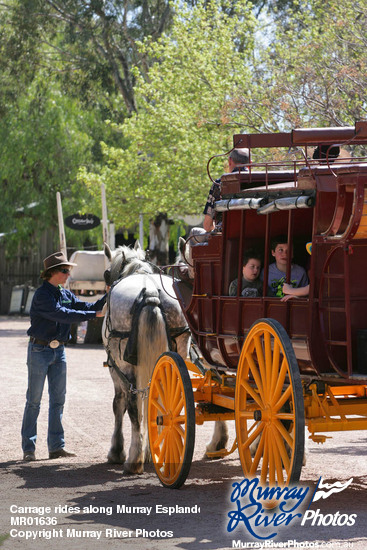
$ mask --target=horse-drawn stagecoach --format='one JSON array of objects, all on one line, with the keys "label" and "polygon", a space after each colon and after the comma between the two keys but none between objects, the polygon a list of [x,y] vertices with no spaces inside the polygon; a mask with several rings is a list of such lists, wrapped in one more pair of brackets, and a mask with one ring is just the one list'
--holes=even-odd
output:
[{"label": "horse-drawn stagecoach", "polygon": [[[290,133],[234,135],[234,147],[250,149],[251,162],[243,171],[222,175],[222,199],[216,203],[216,209],[224,214],[221,231],[210,233],[206,241],[191,249],[195,276],[191,283],[175,277],[173,287],[195,343],[202,357],[190,360],[174,352],[163,353],[157,361],[149,384],[148,425],[151,455],[158,476],[164,486],[176,488],[183,484],[189,472],[195,440],[195,425],[208,421],[236,420],[236,441],[232,449],[237,447],[245,477],[259,476],[262,483],[281,484],[297,482],[300,476],[304,453],[305,423],[312,440],[323,443],[329,431],[367,429],[367,158],[332,159],[328,154],[333,146],[360,146],[361,152],[367,145],[367,122],[359,122],[352,128],[298,129]],[[309,296],[285,301],[268,295],[267,282],[271,240],[278,234],[285,234],[296,262],[307,269],[310,281]],[[236,296],[229,296],[229,283],[237,277],[241,281],[243,253],[249,247],[261,251],[264,260],[262,296],[250,298],[242,296],[239,284]],[[298,150],[299,160],[259,163],[254,160],[272,147]],[[326,150],[325,159],[309,159],[312,147]],[[286,277],[289,282],[292,257],[288,256]],[[307,255],[306,244],[312,242],[312,256]],[[222,457],[227,451],[219,450],[217,454]]]}]

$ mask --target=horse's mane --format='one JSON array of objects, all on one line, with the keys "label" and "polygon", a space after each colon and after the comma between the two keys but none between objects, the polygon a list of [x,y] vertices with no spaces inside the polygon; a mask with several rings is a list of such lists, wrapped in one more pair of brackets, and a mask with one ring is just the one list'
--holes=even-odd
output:
[{"label": "horse's mane", "polygon": [[134,273],[153,273],[153,270],[145,258],[145,252],[140,248],[132,248],[124,245],[119,247],[114,251],[112,260],[111,261],[111,283]]}]

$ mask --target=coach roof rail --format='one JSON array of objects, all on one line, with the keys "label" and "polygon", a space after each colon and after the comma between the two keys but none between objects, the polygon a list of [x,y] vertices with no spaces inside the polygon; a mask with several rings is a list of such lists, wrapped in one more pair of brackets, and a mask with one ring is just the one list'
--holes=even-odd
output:
[{"label": "coach roof rail", "polygon": [[297,128],[288,133],[239,134],[233,135],[233,141],[234,147],[249,148],[286,147],[290,147],[298,145],[306,145],[315,146],[321,143],[326,144],[344,144],[348,142],[355,144],[367,143],[367,121],[357,121],[354,127],[311,128]]}]

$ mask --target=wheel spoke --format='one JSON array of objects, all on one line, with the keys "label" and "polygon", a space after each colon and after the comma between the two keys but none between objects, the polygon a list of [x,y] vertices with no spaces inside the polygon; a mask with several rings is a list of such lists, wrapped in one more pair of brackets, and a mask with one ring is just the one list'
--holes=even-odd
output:
[{"label": "wheel spoke", "polygon": [[181,423],[173,423],[173,424],[172,428],[177,431],[177,432],[184,440],[185,434],[185,426],[183,422]]},{"label": "wheel spoke", "polygon": [[166,451],[164,459],[164,463],[163,474],[166,478],[170,475],[170,451],[169,432],[166,439],[167,443],[166,444]]},{"label": "wheel spoke", "polygon": [[[254,429],[255,428],[257,428],[258,424],[258,423],[254,421],[250,428],[248,429],[247,436],[249,436]],[[252,417],[253,419],[253,414]]]},{"label": "wheel spoke", "polygon": [[154,443],[154,449],[160,450],[159,449],[162,442],[166,436],[167,427],[165,426],[160,433]]},{"label": "wheel spoke", "polygon": [[175,404],[179,398],[180,393],[182,390],[182,389],[179,378],[177,376],[176,381],[176,386],[174,389],[174,394],[172,408],[174,408]]},{"label": "wheel spoke", "polygon": [[255,475],[256,472],[261,458],[263,453],[265,437],[261,435],[259,442],[259,443],[254,456],[252,466],[250,471],[251,475]]},{"label": "wheel spoke", "polygon": [[173,397],[171,400],[170,407],[173,412],[184,396],[184,394],[182,386],[179,381],[177,381],[177,385],[175,389],[173,395],[172,393]]},{"label": "wheel spoke", "polygon": [[182,441],[179,437],[177,432],[173,430],[172,433],[172,454],[174,461],[175,464],[179,464],[181,460],[182,450],[183,446],[182,445]]},{"label": "wheel spoke", "polygon": [[170,362],[165,370],[166,386],[166,399],[169,410],[172,406],[171,401],[172,403],[172,392],[171,388],[172,374],[172,366]]},{"label": "wheel spoke", "polygon": [[181,427],[178,425],[185,425],[186,421],[186,416],[184,415],[179,415],[174,418],[173,419],[173,425],[178,428],[179,427]]},{"label": "wheel spoke", "polygon": [[287,361],[285,357],[283,357],[282,365],[281,366],[277,381],[276,387],[272,396],[272,403],[276,402],[279,398],[281,394],[284,385],[285,379],[287,372]]},{"label": "wheel spoke", "polygon": [[162,381],[160,380],[158,380],[155,386],[155,388],[158,392],[161,402],[163,407],[165,407],[166,400],[162,386]]},{"label": "wheel spoke", "polygon": [[167,386],[167,382],[166,371],[165,369],[161,369],[160,378],[162,386],[163,396],[164,394],[164,400],[167,402],[168,391]]},{"label": "wheel spoke", "polygon": [[242,444],[242,448],[244,449],[249,448],[249,447],[259,434],[263,431],[264,427],[264,423],[262,422],[261,421],[253,432]]},{"label": "wheel spoke", "polygon": [[256,392],[251,386],[247,380],[243,380],[241,381],[241,385],[245,390],[246,392],[250,394],[253,399],[258,405],[261,409],[263,407],[263,403],[260,398],[260,397]]},{"label": "wheel spoke", "polygon": [[290,466],[290,461],[284,441],[281,436],[277,429],[273,431],[273,436],[280,454],[282,461],[283,464],[286,471],[289,472]]},{"label": "wheel spoke", "polygon": [[176,417],[181,411],[184,407],[184,397],[185,396],[181,395],[180,399],[173,412],[173,417]]},{"label": "wheel spoke", "polygon": [[271,397],[271,381],[272,365],[273,361],[271,345],[271,337],[270,333],[266,332],[265,331],[264,336],[265,363],[266,370],[265,379],[265,389],[267,397]]},{"label": "wheel spoke", "polygon": [[285,420],[289,421],[294,422],[295,418],[295,416],[293,413],[281,412],[280,412],[275,415],[274,415],[276,419],[281,420]]},{"label": "wheel spoke", "polygon": [[293,387],[289,386],[288,387],[280,398],[273,406],[273,410],[277,412],[282,408],[287,401],[291,398],[292,394],[292,388]]},{"label": "wheel spoke", "polygon": [[272,361],[272,370],[270,390],[270,395],[273,395],[275,390],[276,385],[279,371],[280,359],[280,346],[278,340],[274,338],[273,350]]},{"label": "wheel spoke", "polygon": [[272,442],[272,446],[274,462],[275,466],[276,476],[278,483],[283,484],[284,482],[283,467],[280,453],[278,447],[277,442],[274,436],[274,430],[271,430],[271,434],[270,432]]},{"label": "wheel spoke", "polygon": [[176,371],[172,368],[171,377],[171,389],[172,403],[172,407],[173,409],[176,397],[176,394],[177,388],[180,392],[180,386],[178,378]]},{"label": "wheel spoke", "polygon": [[283,439],[286,441],[290,448],[293,448],[293,444],[294,442],[291,436],[282,423],[283,422],[277,421],[274,422],[274,427],[279,431]]},{"label": "wheel spoke", "polygon": [[259,371],[252,356],[248,356],[247,359],[249,366],[255,382],[260,394],[262,402],[264,403],[265,402],[265,398],[263,390],[263,388]]},{"label": "wheel spoke", "polygon": [[275,484],[275,461],[274,444],[272,438],[271,430],[269,428],[267,431],[267,436],[269,451],[269,473],[268,471],[269,479],[269,484],[272,486],[276,485]]},{"label": "wheel spoke", "polygon": [[166,428],[165,433],[165,437],[164,437],[162,446],[160,450],[159,457],[158,455],[157,462],[162,465],[165,460],[166,456],[167,441],[168,435],[168,431]]},{"label": "wheel spoke", "polygon": [[269,464],[269,449],[268,434],[268,430],[265,430],[263,435],[264,439],[264,448],[260,479],[262,484],[265,484],[267,479],[268,468]]},{"label": "wheel spoke", "polygon": [[[256,354],[259,367],[260,375],[264,391],[266,388],[266,375],[265,364],[264,351],[260,334],[256,335],[255,335],[254,339],[255,343]],[[264,401],[265,399],[265,393],[264,395]]]},{"label": "wheel spoke", "polygon": [[154,398],[152,398],[151,401],[154,406],[158,409],[158,411],[162,413],[162,415],[165,415],[167,412],[163,406]]}]

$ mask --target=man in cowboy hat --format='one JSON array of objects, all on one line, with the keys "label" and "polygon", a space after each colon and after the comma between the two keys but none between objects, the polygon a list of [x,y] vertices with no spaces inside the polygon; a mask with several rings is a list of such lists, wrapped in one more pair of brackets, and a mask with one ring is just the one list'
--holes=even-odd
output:
[{"label": "man in cowboy hat", "polygon": [[27,364],[28,368],[28,386],[22,426],[22,445],[25,461],[35,461],[35,447],[37,435],[37,421],[45,379],[48,378],[49,401],[48,446],[50,459],[74,456],[76,455],[65,450],[64,432],[62,424],[62,417],[66,391],[66,359],[64,346],[70,338],[70,325],[101,316],[106,296],[93,303],[79,301],[72,292],[63,288],[70,274],[70,269],[77,264],[69,262],[63,252],[56,252],[43,260],[44,269],[41,275],[43,283],[36,291],[33,298],[30,311],[31,325],[27,332],[30,337],[28,348]]}]

